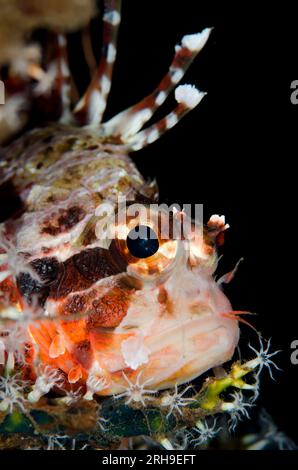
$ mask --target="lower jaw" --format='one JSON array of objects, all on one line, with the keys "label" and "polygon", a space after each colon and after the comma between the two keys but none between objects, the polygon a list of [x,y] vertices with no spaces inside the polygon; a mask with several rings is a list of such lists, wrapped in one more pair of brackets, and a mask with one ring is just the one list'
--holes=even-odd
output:
[{"label": "lower jaw", "polygon": [[145,388],[157,391],[174,387],[193,380],[212,368],[221,365],[231,359],[237,346],[239,333],[238,325],[236,323],[233,331],[227,330],[223,327],[219,328],[215,331],[208,332],[202,340],[207,346],[210,341],[209,347],[206,350],[198,348],[197,352],[193,350],[194,346],[193,343],[188,353],[181,348],[177,348],[169,346],[153,353],[149,357],[149,362],[140,366],[136,371],[129,368],[124,368],[111,373],[110,376],[110,386],[98,394],[100,395],[108,395],[121,393],[127,386],[127,382],[125,376],[134,384],[139,377],[139,383],[147,383]]}]

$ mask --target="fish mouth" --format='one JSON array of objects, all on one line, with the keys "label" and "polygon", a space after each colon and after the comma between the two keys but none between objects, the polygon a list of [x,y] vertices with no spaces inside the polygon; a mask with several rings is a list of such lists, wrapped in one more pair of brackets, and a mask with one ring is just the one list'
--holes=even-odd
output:
[{"label": "fish mouth", "polygon": [[[144,351],[134,352],[140,355],[141,359],[139,367],[132,368],[132,364],[126,364],[123,358],[108,355],[104,352],[98,356],[105,370],[110,370],[110,383],[108,388],[102,391],[100,395],[120,394],[127,385],[126,377],[132,382],[136,381],[141,372],[143,382],[149,383],[151,388],[156,391],[174,387],[193,380],[211,368],[221,365],[232,358],[239,339],[239,329],[237,321],[225,320],[220,324],[215,318],[206,318],[204,327],[201,320],[194,320],[179,324],[169,330],[162,333],[144,338],[144,346],[149,353],[146,361],[144,361]],[[123,366],[112,371],[111,368],[120,360]]]}]

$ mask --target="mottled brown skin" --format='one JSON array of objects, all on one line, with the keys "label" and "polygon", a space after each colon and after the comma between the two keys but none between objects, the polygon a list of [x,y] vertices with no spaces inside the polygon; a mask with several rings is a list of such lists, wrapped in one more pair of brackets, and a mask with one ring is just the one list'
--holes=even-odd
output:
[{"label": "mottled brown skin", "polygon": [[74,206],[66,210],[59,210],[57,214],[53,213],[50,220],[45,220],[45,225],[41,228],[41,233],[45,233],[54,236],[69,230],[82,220],[85,214],[84,210],[79,207]]},{"label": "mottled brown skin", "polygon": [[88,331],[98,328],[114,328],[118,326],[128,310],[130,297],[129,292],[117,287],[112,289],[100,299],[93,300],[92,305],[92,309],[88,316],[86,323],[86,327]]}]

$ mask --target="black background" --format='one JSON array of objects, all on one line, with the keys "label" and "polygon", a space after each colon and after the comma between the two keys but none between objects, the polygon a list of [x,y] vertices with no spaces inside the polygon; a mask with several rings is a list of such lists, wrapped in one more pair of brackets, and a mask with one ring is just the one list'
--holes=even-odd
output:
[{"label": "black background", "polygon": [[[298,368],[290,363],[291,342],[298,338],[296,298],[296,190],[297,184],[295,161],[298,130],[298,107],[290,103],[291,82],[298,79],[298,7],[294,8],[295,2],[260,2],[245,1],[232,3],[197,0],[124,0],[122,21],[112,90],[106,115],[107,118],[136,102],[152,91],[166,72],[173,56],[173,48],[183,35],[200,31],[207,26],[214,26],[210,39],[187,73],[183,83],[192,83],[208,93],[197,109],[193,111],[176,127],[155,143],[132,156],[144,176],[157,179],[160,189],[161,201],[169,203],[204,203],[205,220],[214,213],[224,214],[231,228],[227,234],[224,255],[220,269],[222,273],[233,268],[239,258],[245,257],[235,280],[225,289],[235,309],[248,310],[259,314],[251,320],[267,339],[272,337],[273,348],[283,350],[277,363],[284,371],[275,373],[276,382],[271,381],[265,373],[260,402],[274,418],[279,427],[298,442],[296,427],[298,415],[297,392],[296,388]],[[80,49],[80,36],[74,33],[70,38],[70,60],[81,93],[89,81],[88,70]],[[92,30],[95,53],[99,54],[101,42],[101,30],[100,19],[92,21]],[[242,344],[255,339],[255,333],[243,325]],[[170,98],[159,117],[174,107],[174,100]]]}]

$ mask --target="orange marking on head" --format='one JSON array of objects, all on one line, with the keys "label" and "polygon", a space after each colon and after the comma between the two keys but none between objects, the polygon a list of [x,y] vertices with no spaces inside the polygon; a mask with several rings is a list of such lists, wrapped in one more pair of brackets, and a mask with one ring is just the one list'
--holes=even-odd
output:
[{"label": "orange marking on head", "polygon": [[165,310],[169,313],[173,313],[173,309],[174,309],[173,303],[169,296],[169,295],[164,286],[160,287],[158,297],[158,302],[162,305],[164,306]]},{"label": "orange marking on head", "polygon": [[126,290],[122,288],[115,287],[106,294],[99,299],[93,300],[92,305],[92,310],[88,316],[86,323],[87,328],[89,331],[95,328],[103,327],[104,328],[112,328],[118,326],[126,314],[129,307],[129,298],[130,294]]},{"label": "orange marking on head", "polygon": [[60,322],[60,326],[63,331],[63,332],[67,337],[70,342],[75,343],[80,342],[87,339],[88,338],[88,334],[86,330],[86,319],[82,318],[78,320],[66,321]]}]

